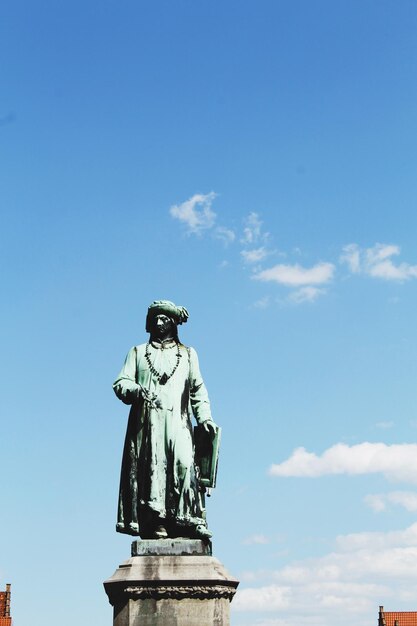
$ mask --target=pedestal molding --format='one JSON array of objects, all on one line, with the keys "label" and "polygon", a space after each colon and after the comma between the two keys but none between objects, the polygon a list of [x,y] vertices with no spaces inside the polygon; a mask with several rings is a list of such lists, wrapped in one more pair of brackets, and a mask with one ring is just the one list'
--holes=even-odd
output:
[{"label": "pedestal molding", "polygon": [[236,588],[228,585],[180,585],[134,586],[128,587],[124,589],[124,594],[133,599],[144,599],[151,598],[156,600],[169,598],[179,600],[187,598],[202,599],[227,599],[231,601],[236,592]]}]

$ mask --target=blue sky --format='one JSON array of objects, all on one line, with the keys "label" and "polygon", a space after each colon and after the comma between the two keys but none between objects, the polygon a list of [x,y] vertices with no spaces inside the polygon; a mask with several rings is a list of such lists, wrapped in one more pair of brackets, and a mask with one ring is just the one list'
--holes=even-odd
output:
[{"label": "blue sky", "polygon": [[167,298],[190,309],[189,323],[181,328],[181,340],[197,349],[217,422],[224,428],[218,486],[207,507],[215,554],[242,583],[232,606],[233,626],[364,626],[376,622],[379,603],[389,610],[417,610],[417,468],[416,335],[417,233],[416,3],[409,1],[176,1],[29,2],[16,0],[1,7],[0,170],[2,328],[0,457],[2,481],[0,536],[0,587],[11,581],[15,625],[51,626],[75,623],[111,623],[111,611],[101,584],[129,554],[131,540],[114,532],[120,463],[127,413],[110,388],[130,346],[145,341],[145,312],[152,299]]}]

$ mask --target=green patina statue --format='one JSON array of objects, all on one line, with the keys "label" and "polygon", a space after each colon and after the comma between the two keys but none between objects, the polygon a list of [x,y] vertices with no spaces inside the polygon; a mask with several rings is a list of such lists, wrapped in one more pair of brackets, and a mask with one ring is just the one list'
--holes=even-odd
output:
[{"label": "green patina statue", "polygon": [[[217,461],[217,447],[212,444],[219,439],[220,430],[212,420],[209,399],[201,376],[196,351],[179,342],[177,326],[187,321],[188,310],[169,301],[161,300],[152,303],[149,307],[146,320],[146,331],[151,334],[148,343],[135,346],[129,351],[122,369],[113,386],[118,398],[131,406],[122,461],[118,514],[116,531],[148,539],[160,539],[170,537],[182,537],[208,539],[212,534],[207,527],[205,513],[205,497],[206,485],[214,486]],[[211,451],[214,471],[211,482],[202,479],[194,444],[194,434],[191,419],[193,413],[197,423],[198,440],[205,439],[212,445]]]}]

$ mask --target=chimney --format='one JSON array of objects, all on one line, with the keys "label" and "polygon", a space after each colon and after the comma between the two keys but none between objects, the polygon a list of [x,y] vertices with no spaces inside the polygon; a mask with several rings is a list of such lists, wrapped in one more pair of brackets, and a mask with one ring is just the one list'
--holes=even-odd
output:
[{"label": "chimney", "polygon": [[386,626],[386,623],[384,615],[384,606],[379,606],[379,613],[378,626]]},{"label": "chimney", "polygon": [[5,617],[10,617],[10,606],[11,590],[11,586],[10,584],[6,584],[6,589],[5,608]]}]

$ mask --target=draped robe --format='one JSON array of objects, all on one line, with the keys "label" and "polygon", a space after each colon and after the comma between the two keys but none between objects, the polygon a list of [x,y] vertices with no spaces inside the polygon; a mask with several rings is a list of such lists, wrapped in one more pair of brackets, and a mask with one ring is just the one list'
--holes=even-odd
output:
[{"label": "draped robe", "polygon": [[[127,404],[131,404],[123,454],[120,485],[117,530],[133,535],[150,536],[148,526],[156,519],[170,527],[173,534],[188,536],[191,527],[201,524],[205,525],[204,495],[201,490],[194,461],[192,414],[200,425],[211,418],[210,405],[207,392],[201,376],[196,351],[175,341],[165,342],[152,341],[148,344],[137,345],[129,351],[122,369],[113,386],[116,396]],[[157,395],[162,407],[158,409],[152,408],[142,398],[140,391],[142,387]],[[169,376],[178,362],[175,371],[165,384],[161,385],[155,372]],[[154,372],[152,372],[145,354],[146,350]],[[180,355],[178,360],[177,349]]]}]

